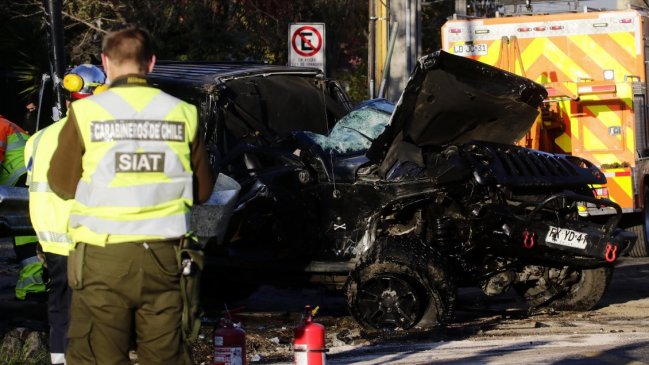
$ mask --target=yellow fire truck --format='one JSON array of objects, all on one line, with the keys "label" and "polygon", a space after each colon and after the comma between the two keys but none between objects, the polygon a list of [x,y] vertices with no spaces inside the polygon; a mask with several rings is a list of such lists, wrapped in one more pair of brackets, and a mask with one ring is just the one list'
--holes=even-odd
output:
[{"label": "yellow fire truck", "polygon": [[[472,58],[527,77],[544,85],[549,94],[539,118],[521,144],[545,151],[572,154],[586,158],[601,166],[607,177],[607,185],[594,187],[596,195],[614,200],[623,208],[628,227],[639,236],[638,242],[631,252],[631,256],[647,256],[649,246],[645,237],[649,237],[649,130],[647,114],[647,76],[649,45],[649,15],[641,10],[614,11],[531,15],[478,19],[450,20],[442,27],[442,48],[448,52]],[[608,214],[612,212],[594,207],[583,207],[582,214],[592,216]]]}]

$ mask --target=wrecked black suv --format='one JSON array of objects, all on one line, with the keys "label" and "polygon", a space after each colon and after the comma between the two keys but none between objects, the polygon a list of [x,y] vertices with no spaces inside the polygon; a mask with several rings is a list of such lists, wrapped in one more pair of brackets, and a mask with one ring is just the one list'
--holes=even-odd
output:
[{"label": "wrecked black suv", "polygon": [[[350,111],[349,101],[338,84],[328,81],[314,70],[264,66],[243,68],[244,72],[216,72],[215,65],[164,64],[157,68],[150,80],[171,93],[199,105],[202,124],[215,168],[237,180],[242,187],[224,241],[207,247],[215,268],[228,272],[228,282],[244,277],[256,282],[285,279],[299,272],[314,281],[345,290],[350,311],[357,321],[371,330],[425,330],[441,324],[453,314],[456,287],[465,285],[480,286],[487,295],[498,295],[513,287],[531,306],[548,306],[568,310],[589,310],[600,300],[611,277],[614,262],[635,242],[635,236],[616,228],[622,212],[614,202],[595,198],[590,186],[606,182],[601,170],[580,157],[545,153],[512,145],[528,131],[547,92],[532,81],[468,59],[439,52],[420,59],[397,106],[385,100],[369,100]],[[586,204],[612,207],[619,213],[605,222],[591,223],[580,213]]]}]

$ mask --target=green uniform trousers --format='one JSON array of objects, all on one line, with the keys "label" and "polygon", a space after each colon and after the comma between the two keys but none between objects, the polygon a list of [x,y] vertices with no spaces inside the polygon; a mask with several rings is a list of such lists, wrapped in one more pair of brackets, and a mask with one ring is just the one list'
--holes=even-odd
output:
[{"label": "green uniform trousers", "polygon": [[140,365],[167,364],[182,365],[192,363],[190,352],[182,336],[181,327],[182,300],[180,292],[176,245],[169,243],[123,243],[104,246],[85,245],[82,274],[83,288],[73,290],[70,313],[71,313],[66,359],[68,364],[130,365],[128,354],[133,330],[135,334],[136,351]]}]

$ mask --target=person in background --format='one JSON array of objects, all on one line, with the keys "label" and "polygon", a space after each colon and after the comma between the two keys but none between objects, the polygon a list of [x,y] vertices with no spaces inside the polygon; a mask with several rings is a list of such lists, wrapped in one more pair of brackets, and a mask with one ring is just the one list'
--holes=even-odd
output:
[{"label": "person in background", "polygon": [[209,198],[214,182],[205,147],[199,133],[196,107],[163,92],[147,83],[146,76],[153,69],[156,59],[152,48],[153,42],[148,32],[138,27],[130,26],[109,34],[104,38],[101,57],[110,87],[102,93],[72,103],[59,137],[59,142],[51,161],[47,178],[53,191],[63,199],[74,199],[68,231],[75,245],[67,264],[76,269],[69,281],[73,288],[66,360],[71,364],[130,364],[128,353],[132,330],[135,329],[138,362],[145,364],[192,364],[191,356],[181,330],[183,301],[180,285],[180,270],[177,251],[190,229],[190,210],[194,201],[203,202]]},{"label": "person in background", "polygon": [[[67,272],[67,257],[72,246],[72,242],[67,233],[69,217],[72,201],[64,201],[51,191],[47,179],[47,173],[52,155],[57,146],[59,133],[65,122],[64,118],[37,132],[28,140],[25,149],[25,159],[27,170],[27,184],[29,188],[29,205],[31,221],[43,251],[49,278],[47,284],[48,292],[47,307],[48,313],[50,358],[53,365],[65,364],[65,351],[67,343],[66,333],[68,328],[71,291],[68,285]],[[69,93],[66,101],[69,102],[89,96],[105,82],[105,76],[97,66],[82,64],[69,71],[63,79],[63,86]]]},{"label": "person in background", "polygon": [[[38,259],[38,240],[36,236],[15,236],[14,241],[14,248],[16,257],[20,264],[19,278],[16,284],[15,293],[16,298],[20,300],[33,299],[37,301],[45,300],[46,289],[43,277],[44,273],[42,262]],[[7,186],[25,186],[26,176],[26,169],[24,161],[24,149],[28,136],[22,128],[0,115],[0,185]]]},{"label": "person in background", "polygon": [[0,115],[0,162],[1,166],[0,173],[0,185],[7,186],[24,186],[26,175],[26,169],[24,165],[24,156],[23,158],[25,144],[28,138],[28,134],[19,126]]},{"label": "person in background", "polygon": [[23,128],[28,134],[32,135],[36,131],[37,125],[36,127],[37,121],[38,110],[37,99],[38,93],[32,93],[27,99],[25,106],[25,110],[26,108],[23,124]]}]

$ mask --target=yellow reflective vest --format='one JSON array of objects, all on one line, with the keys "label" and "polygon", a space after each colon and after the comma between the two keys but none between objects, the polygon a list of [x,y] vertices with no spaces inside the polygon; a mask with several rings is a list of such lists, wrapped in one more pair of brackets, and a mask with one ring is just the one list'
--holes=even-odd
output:
[{"label": "yellow reflective vest", "polygon": [[72,246],[72,242],[67,233],[69,217],[72,204],[72,200],[66,201],[60,198],[50,189],[47,178],[51,158],[58,144],[59,133],[63,126],[65,118],[31,136],[25,145],[25,159],[28,177],[27,182],[29,189],[29,205],[31,222],[41,244],[43,251],[67,256]]},{"label": "yellow reflective vest", "polygon": [[82,175],[77,187],[70,218],[69,232],[73,241],[99,245],[127,242],[176,238],[184,236],[190,230],[190,210],[193,203],[193,172],[191,166],[191,145],[197,133],[197,112],[194,106],[145,84],[112,87],[103,93],[75,101],[72,108],[85,149],[82,159]]}]

